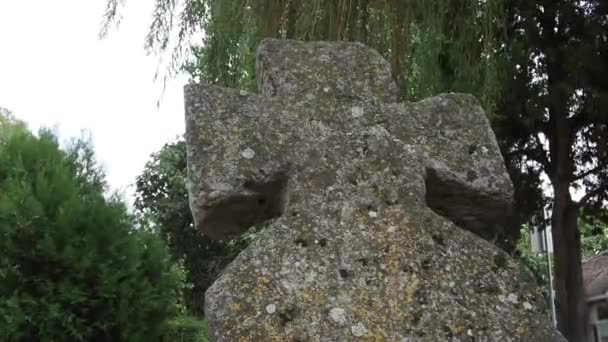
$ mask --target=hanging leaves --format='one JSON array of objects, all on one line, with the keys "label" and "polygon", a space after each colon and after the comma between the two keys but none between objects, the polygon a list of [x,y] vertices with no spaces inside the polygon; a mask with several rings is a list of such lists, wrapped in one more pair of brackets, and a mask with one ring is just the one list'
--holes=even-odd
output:
[{"label": "hanging leaves", "polygon": [[[147,51],[163,55],[171,52],[170,72],[187,71],[194,82],[204,82],[255,91],[255,50],[260,40],[269,37],[295,39],[308,41],[327,40],[358,41],[375,48],[390,61],[394,77],[400,87],[404,98],[414,100],[444,92],[455,91],[472,93],[478,97],[488,112],[493,112],[500,87],[503,72],[499,40],[503,37],[504,10],[501,1],[457,0],[312,0],[306,1],[282,0],[155,0],[155,7],[146,45]],[[102,33],[106,34],[110,24],[118,19],[119,10],[124,0],[108,0]]]}]

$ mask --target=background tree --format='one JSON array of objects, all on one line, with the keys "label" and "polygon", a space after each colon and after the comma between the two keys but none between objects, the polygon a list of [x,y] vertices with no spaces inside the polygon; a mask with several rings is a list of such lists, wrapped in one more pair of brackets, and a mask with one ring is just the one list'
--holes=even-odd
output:
[{"label": "background tree", "polygon": [[[520,0],[509,2],[508,49],[510,77],[500,105],[500,115],[495,127],[521,199],[527,196],[528,213],[535,213],[540,220],[541,207],[549,202],[551,211],[551,223],[555,252],[555,281],[559,330],[571,341],[583,341],[585,322],[581,261],[581,237],[578,223],[581,213],[599,219],[606,219],[601,210],[608,195],[608,88],[608,4],[604,1],[556,1],[550,0],[532,1]],[[541,175],[546,175],[552,191],[552,198],[543,198],[541,191]],[[581,199],[574,200],[572,193],[580,188],[585,192]]]},{"label": "background tree", "polygon": [[598,219],[594,217],[589,217],[587,218],[579,219],[579,228],[581,232],[581,239],[582,253],[584,258],[592,257],[592,256],[604,253],[608,251],[608,223],[604,220]]},{"label": "background tree", "polygon": [[[184,66],[194,80],[230,87],[251,90],[255,89],[254,72],[255,50],[260,40],[269,37],[309,40],[341,40],[362,42],[376,49],[391,62],[393,72],[405,98],[416,99],[443,92],[457,90],[475,94],[482,100],[488,113],[493,111],[496,98],[500,91],[501,68],[496,58],[495,38],[503,34],[504,11],[502,1],[446,0],[427,1],[421,0],[314,0],[306,1],[284,0],[157,0],[146,43],[147,52],[164,53],[171,49],[172,56],[171,71],[181,71]],[[118,16],[120,7],[125,1],[107,0],[104,25],[100,34],[104,37]],[[193,40],[199,33],[203,36],[202,40]],[[188,60],[189,53],[195,57]]]},{"label": "background tree", "polygon": [[12,115],[11,111],[5,108],[0,106],[0,120],[3,120],[1,122],[5,123],[6,122],[11,119]]},{"label": "background tree", "polygon": [[146,222],[143,226],[151,226],[159,234],[169,247],[171,252],[175,259],[183,261],[187,273],[186,278],[191,287],[187,288],[185,292],[185,304],[191,312],[200,316],[204,315],[204,299],[206,289],[213,283],[220,273],[248,243],[253,236],[246,234],[238,240],[226,242],[212,241],[194,229],[193,219],[190,211],[186,183],[186,147],[183,138],[176,141],[165,144],[159,152],[152,155],[150,160],[146,165],[141,175],[137,177],[135,207],[138,215]]},{"label": "background tree", "polygon": [[[6,108],[0,107],[0,128],[5,127],[12,126],[11,130],[15,130],[19,128],[21,129],[25,129],[25,123],[15,118],[13,114],[10,110]],[[8,135],[8,129],[4,130]]]},{"label": "background tree", "polygon": [[167,319],[173,316],[177,296],[176,285],[167,251],[161,240],[147,232],[134,230],[124,203],[116,195],[107,200],[102,190],[105,184],[102,174],[88,171],[95,169],[90,147],[85,143],[75,146],[67,152],[60,150],[56,135],[43,129],[37,138],[21,124],[1,124],[0,129],[0,237],[0,251],[0,337],[10,341],[136,341],[156,340],[163,334]]}]

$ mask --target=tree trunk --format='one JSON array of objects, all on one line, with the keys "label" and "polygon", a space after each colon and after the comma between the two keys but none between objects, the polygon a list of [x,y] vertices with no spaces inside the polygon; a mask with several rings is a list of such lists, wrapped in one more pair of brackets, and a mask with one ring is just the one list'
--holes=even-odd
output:
[{"label": "tree trunk", "polygon": [[578,215],[578,207],[572,201],[567,184],[554,186],[555,194],[555,202],[552,215],[552,233],[555,252],[555,274],[556,306],[558,329],[570,342],[584,342],[586,333],[586,306],[582,281],[581,248],[580,236],[577,219]]},{"label": "tree trunk", "polygon": [[568,123],[570,91],[563,85],[567,83],[568,73],[565,69],[566,59],[559,45],[564,43],[559,34],[560,27],[557,20],[558,10],[554,1],[546,0],[542,2],[544,9],[538,21],[541,27],[541,47],[545,57],[548,93],[546,97],[551,127],[548,136],[550,151],[550,176],[554,194],[554,203],[551,221],[555,258],[555,278],[556,300],[557,328],[569,342],[585,342],[586,328],[585,302],[582,275],[580,233],[578,227],[578,203],[573,202],[570,193],[570,184],[574,167],[573,153],[572,149],[575,142],[575,133]]}]

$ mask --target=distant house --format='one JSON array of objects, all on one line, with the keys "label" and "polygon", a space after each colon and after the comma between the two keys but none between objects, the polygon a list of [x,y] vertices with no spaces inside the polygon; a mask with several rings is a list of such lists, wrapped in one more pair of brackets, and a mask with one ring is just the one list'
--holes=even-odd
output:
[{"label": "distant house", "polygon": [[[585,299],[588,310],[588,342],[608,342],[608,250],[601,254],[585,259],[582,264],[583,276],[583,284],[585,292]],[[547,253],[552,254],[553,250],[553,246],[550,231],[550,227],[544,230],[534,229],[529,232],[530,246],[533,253]]]},{"label": "distant house", "polygon": [[584,260],[582,265],[583,271],[583,280],[587,305],[589,309],[589,342],[608,342],[608,252],[603,253]]}]

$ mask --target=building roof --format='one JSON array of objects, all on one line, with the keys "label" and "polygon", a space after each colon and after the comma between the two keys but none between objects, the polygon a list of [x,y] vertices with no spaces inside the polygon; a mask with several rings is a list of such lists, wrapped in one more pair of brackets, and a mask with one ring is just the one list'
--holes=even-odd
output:
[{"label": "building roof", "polygon": [[583,261],[582,265],[583,277],[583,281],[587,299],[592,301],[594,297],[602,296],[603,298],[608,291],[608,250],[598,255],[589,258]]}]

